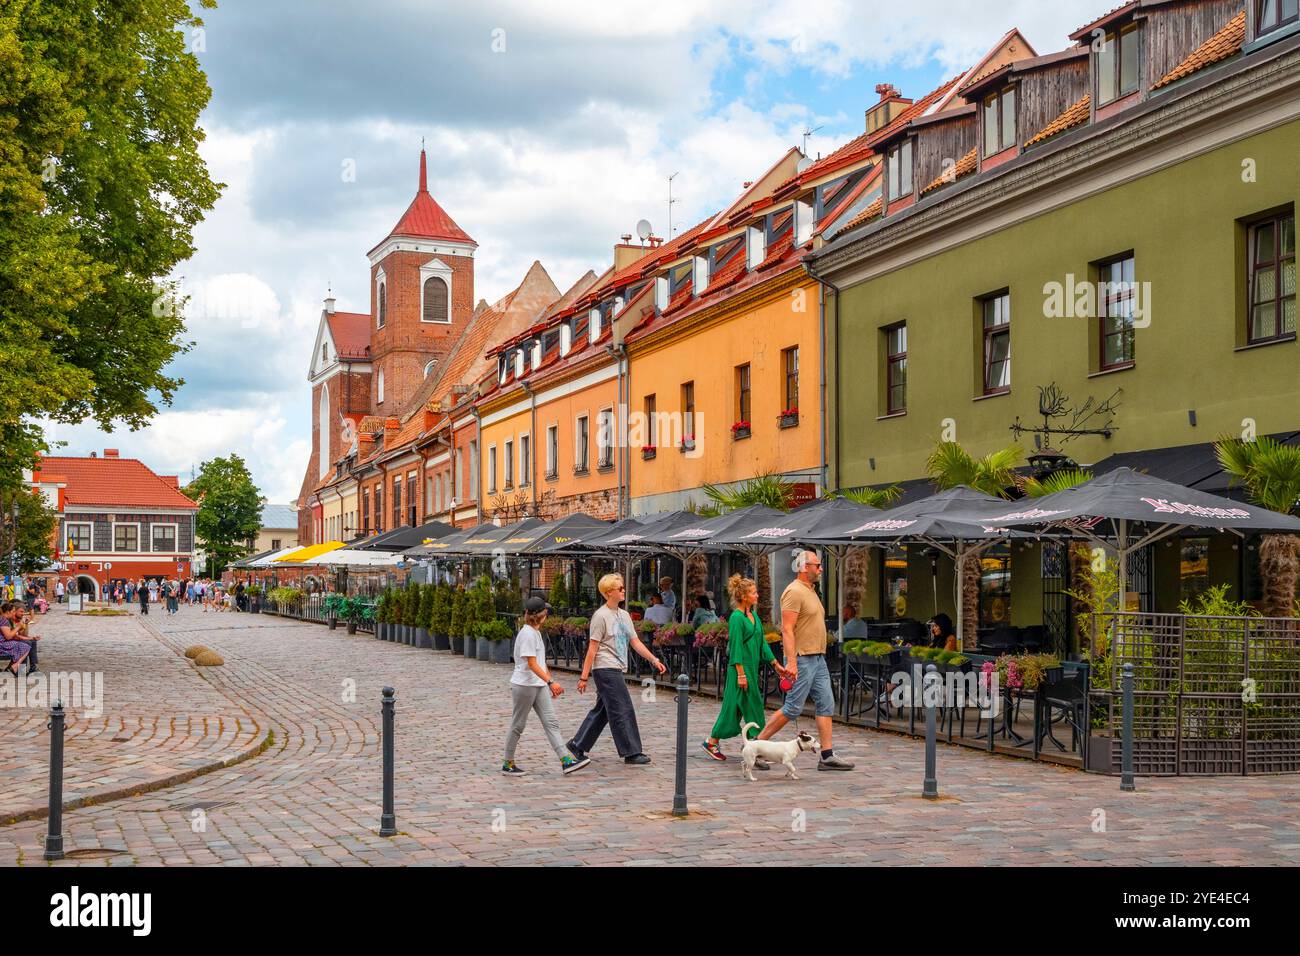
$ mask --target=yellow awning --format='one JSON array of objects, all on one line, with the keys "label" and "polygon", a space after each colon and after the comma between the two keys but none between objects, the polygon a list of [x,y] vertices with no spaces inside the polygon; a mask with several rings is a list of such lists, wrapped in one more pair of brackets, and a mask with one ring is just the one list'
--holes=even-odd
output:
[{"label": "yellow awning", "polygon": [[276,563],[296,563],[344,547],[344,543],[339,541],[333,541],[324,543],[308,546],[274,559]]}]

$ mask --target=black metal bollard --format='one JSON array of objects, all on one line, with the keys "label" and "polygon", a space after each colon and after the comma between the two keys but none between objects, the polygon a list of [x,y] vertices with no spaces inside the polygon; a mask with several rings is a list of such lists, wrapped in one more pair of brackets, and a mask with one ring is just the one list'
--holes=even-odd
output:
[{"label": "black metal bollard", "polygon": [[1122,730],[1121,791],[1136,791],[1133,763],[1134,676],[1134,665],[1130,662],[1123,665],[1122,683],[1123,703]]},{"label": "black metal bollard", "polygon": [[925,710],[926,738],[925,769],[922,796],[928,799],[936,799],[938,795],[936,772],[936,708],[934,698],[936,691],[936,686],[940,680],[936,665],[932,664],[927,665],[922,691]]},{"label": "black metal bollard", "polygon": [[688,728],[689,679],[686,674],[680,674],[676,682],[677,722],[677,734],[675,788],[672,816],[688,816],[686,789],[686,755]]},{"label": "black metal bollard", "polygon": [[55,701],[48,726],[51,732],[50,743],[49,792],[48,812],[49,822],[45,840],[44,859],[48,861],[64,859],[64,851],[61,824],[65,714],[62,701]]},{"label": "black metal bollard", "polygon": [[395,690],[391,687],[384,687],[382,693],[383,747],[383,809],[381,818],[379,835],[385,837],[396,835],[394,804],[394,734]]}]

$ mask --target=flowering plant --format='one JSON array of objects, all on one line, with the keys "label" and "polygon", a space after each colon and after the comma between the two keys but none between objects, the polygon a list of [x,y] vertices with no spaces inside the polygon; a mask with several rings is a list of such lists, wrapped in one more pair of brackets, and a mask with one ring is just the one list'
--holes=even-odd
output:
[{"label": "flowering plant", "polygon": [[723,621],[716,621],[701,625],[696,631],[694,645],[696,649],[725,646],[729,638],[729,625]]},{"label": "flowering plant", "polygon": [[644,453],[654,452],[656,450],[656,446],[652,445],[646,445],[641,447],[641,451]]},{"label": "flowering plant", "polygon": [[797,417],[800,411],[796,408],[791,408],[780,411],[780,417]]},{"label": "flowering plant", "polygon": [[749,430],[752,424],[748,421],[740,421],[733,424],[731,429],[733,433],[743,430]]}]

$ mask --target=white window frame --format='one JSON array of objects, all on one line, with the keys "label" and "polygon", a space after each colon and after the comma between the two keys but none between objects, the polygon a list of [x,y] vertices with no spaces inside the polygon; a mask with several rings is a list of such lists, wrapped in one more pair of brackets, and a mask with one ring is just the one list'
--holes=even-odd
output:
[{"label": "white window frame", "polygon": [[[142,553],[140,549],[141,537],[141,522],[112,522],[112,529],[111,550],[115,553],[124,553],[137,554]],[[135,549],[118,549],[116,531],[119,526],[123,527],[128,526],[133,526],[136,530],[136,545]]]},{"label": "white window frame", "polygon": [[[519,488],[528,487],[531,483],[531,459],[533,452],[530,432],[523,432],[517,437]],[[527,454],[524,453],[527,448]]]},{"label": "white window frame", "polygon": [[558,460],[559,454],[558,431],[558,423],[547,425],[546,468],[546,478],[558,477]]},{"label": "white window frame", "polygon": [[508,490],[513,489],[514,485],[515,464],[514,463],[514,439],[508,439],[503,442],[503,452],[502,456],[503,466],[503,490]]},{"label": "white window frame", "polygon": [[[606,430],[602,423],[604,418],[607,414],[610,422],[609,429],[612,433],[617,427],[614,415],[614,407],[610,405],[600,409],[597,414],[596,444],[597,450],[597,468],[608,468],[614,466],[614,450],[617,446],[617,441],[611,442],[608,447],[604,446],[601,439]],[[608,461],[604,460],[607,452],[609,457]]]},{"label": "white window frame", "polygon": [[[376,273],[375,303],[376,315],[376,328],[384,328],[386,324],[386,294],[384,290],[386,285],[386,275],[381,267]],[[381,308],[381,299],[383,303]]]},{"label": "white window frame", "polygon": [[[587,411],[576,415],[574,419],[574,466],[576,470],[590,471],[590,457],[589,450],[591,432],[590,427],[590,416]],[[581,446],[578,439],[580,432],[579,424],[584,421],[587,423],[586,433],[587,431],[586,450]],[[583,450],[587,452],[586,456],[585,468],[582,454]]]},{"label": "white window frame", "polygon": [[[480,445],[478,439],[471,439],[468,444],[469,501],[477,502],[479,498],[478,494],[480,481],[479,471],[480,467],[479,454]],[[458,492],[456,496],[459,500],[460,496]],[[464,503],[458,500],[458,505]]]},{"label": "white window frame", "polygon": [[487,493],[492,494],[497,492],[497,478],[496,474],[497,456],[497,446],[494,444],[488,447],[488,470]]},{"label": "white window frame", "polygon": [[84,527],[88,529],[89,539],[89,543],[87,547],[79,550],[85,552],[93,552],[94,548],[94,526],[93,522],[65,522],[64,546],[65,551],[68,549],[69,541],[68,531],[74,527]]},{"label": "white window frame", "polygon": [[[420,267],[419,273],[420,283],[420,322],[427,324],[452,324],[452,310],[453,272],[451,268],[437,258],[433,258]],[[445,322],[432,321],[424,319],[424,297],[426,281],[431,278],[437,278],[444,282],[447,290],[447,318]]]},{"label": "white window frame", "polygon": [[[149,544],[151,553],[176,553],[179,547],[179,523],[152,523],[151,527]],[[159,549],[155,548],[154,530],[160,528],[164,528],[169,527],[173,529],[173,547],[169,549]]]}]

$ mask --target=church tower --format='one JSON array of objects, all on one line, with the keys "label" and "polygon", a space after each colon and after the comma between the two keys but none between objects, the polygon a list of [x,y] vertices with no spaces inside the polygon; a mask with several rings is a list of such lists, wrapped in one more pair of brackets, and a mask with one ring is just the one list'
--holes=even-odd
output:
[{"label": "church tower", "polygon": [[395,415],[403,409],[424,379],[444,361],[472,318],[474,303],[474,253],[478,245],[445,212],[428,191],[426,153],[421,148],[418,189],[414,199],[387,237],[368,253],[371,271],[370,388],[374,415]]}]

